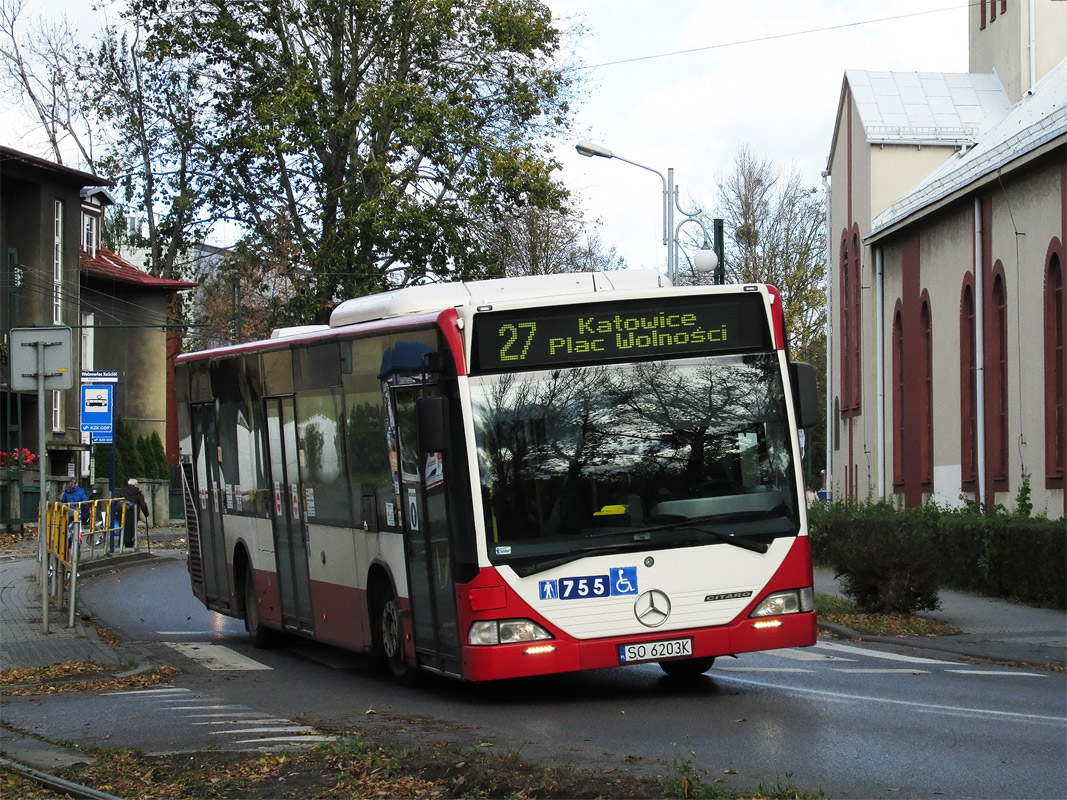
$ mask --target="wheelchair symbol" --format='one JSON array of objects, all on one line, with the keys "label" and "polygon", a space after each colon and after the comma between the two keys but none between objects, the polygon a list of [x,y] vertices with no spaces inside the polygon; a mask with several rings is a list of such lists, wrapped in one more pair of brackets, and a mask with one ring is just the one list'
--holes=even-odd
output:
[{"label": "wheelchair symbol", "polygon": [[637,594],[637,584],[636,567],[627,567],[613,570],[614,578],[612,582],[611,591],[611,595],[622,595]]}]

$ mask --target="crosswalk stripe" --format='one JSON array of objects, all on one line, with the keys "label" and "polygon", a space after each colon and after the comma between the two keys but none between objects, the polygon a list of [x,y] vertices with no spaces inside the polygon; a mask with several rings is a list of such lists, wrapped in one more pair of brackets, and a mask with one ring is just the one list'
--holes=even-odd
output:
[{"label": "crosswalk stripe", "polygon": [[910,663],[958,665],[958,662],[938,660],[930,658],[910,656],[882,651],[868,649],[826,641],[819,641],[814,647],[820,649],[824,649],[836,652],[861,655],[865,657]]},{"label": "crosswalk stripe", "polygon": [[209,670],[222,671],[242,671],[271,670],[272,668],[252,659],[246,657],[226,647],[219,645],[197,643],[165,642],[165,644],[185,656],[196,661]]}]

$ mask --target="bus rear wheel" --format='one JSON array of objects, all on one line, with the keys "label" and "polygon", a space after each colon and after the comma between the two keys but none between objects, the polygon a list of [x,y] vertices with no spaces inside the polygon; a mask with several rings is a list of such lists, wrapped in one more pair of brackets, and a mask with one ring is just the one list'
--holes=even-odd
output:
[{"label": "bus rear wheel", "polygon": [[410,685],[414,683],[417,675],[416,671],[406,661],[404,650],[404,639],[400,605],[395,593],[391,591],[386,591],[381,594],[377,605],[378,611],[378,639],[381,649],[381,654],[394,680],[404,685]]},{"label": "bus rear wheel", "polygon": [[251,565],[246,567],[244,585],[244,620],[246,629],[254,647],[262,649],[271,647],[277,641],[277,632],[262,624],[253,571]]},{"label": "bus rear wheel", "polygon": [[686,678],[695,678],[705,673],[714,665],[715,657],[705,657],[689,659],[658,662],[660,667],[669,677]]}]

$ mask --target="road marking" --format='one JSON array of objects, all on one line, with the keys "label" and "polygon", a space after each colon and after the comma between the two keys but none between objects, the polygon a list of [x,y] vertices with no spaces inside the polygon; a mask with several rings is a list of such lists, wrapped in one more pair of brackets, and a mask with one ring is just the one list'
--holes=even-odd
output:
[{"label": "road marking", "polygon": [[948,669],[946,672],[970,675],[995,676],[1002,677],[1006,676],[1013,677],[1022,677],[1045,678],[1049,677],[1049,673],[1037,673],[1017,671],[993,670]]},{"label": "road marking", "polygon": [[715,672],[725,671],[748,672],[777,673],[787,673],[791,674],[806,673],[811,673],[812,670],[799,667],[759,667],[725,666],[715,668]]},{"label": "road marking", "polygon": [[[285,718],[281,718],[259,717],[243,719],[233,719],[227,714],[227,718],[223,719],[197,722],[192,722],[191,725],[202,726],[227,725],[234,724],[244,725],[249,724],[265,724],[269,723],[280,724],[287,724],[292,721]],[[189,716],[204,716],[202,715],[186,715]]]},{"label": "road marking", "polygon": [[909,663],[938,664],[944,664],[958,666],[958,662],[911,656],[863,648],[830,642],[821,641],[814,646],[817,648],[846,653],[862,655],[867,657]]},{"label": "road marking", "polygon": [[761,682],[739,676],[721,675],[722,680],[731,680],[737,683],[761,688],[778,690],[792,694],[800,694],[825,698],[830,700],[851,701],[866,704],[874,703],[912,708],[917,713],[943,712],[964,717],[992,717],[1046,725],[1061,726],[1067,725],[1067,718],[1054,716],[986,709],[980,709],[891,698],[821,690],[795,686]]},{"label": "road marking", "polygon": [[279,726],[262,726],[243,728],[238,728],[214,731],[209,731],[208,734],[215,735],[251,734],[258,733],[285,733],[296,734],[309,733],[314,730],[308,726],[290,725],[283,725]]},{"label": "road marking", "polygon": [[245,744],[261,744],[271,742],[275,742],[290,745],[308,744],[322,742],[330,742],[335,741],[335,736],[311,735],[299,735],[288,737],[266,737],[251,739],[235,740],[232,744],[240,745]]},{"label": "road marking", "polygon": [[847,673],[877,674],[910,674],[915,675],[930,674],[929,670],[921,670],[914,668],[860,668],[835,668],[832,670],[836,672]]},{"label": "road marking", "polygon": [[816,653],[806,649],[776,649],[765,651],[768,654],[792,660],[803,661],[857,661],[855,659]]},{"label": "road marking", "polygon": [[220,671],[242,671],[271,670],[272,668],[252,659],[246,657],[226,647],[219,645],[196,643],[165,642],[164,644],[191,659],[196,661],[209,670]]}]

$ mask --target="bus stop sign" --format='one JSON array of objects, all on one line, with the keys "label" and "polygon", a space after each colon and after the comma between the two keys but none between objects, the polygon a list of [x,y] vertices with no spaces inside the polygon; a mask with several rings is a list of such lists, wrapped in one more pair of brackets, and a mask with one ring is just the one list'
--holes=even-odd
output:
[{"label": "bus stop sign", "polygon": [[100,435],[108,435],[112,433],[113,407],[113,394],[114,386],[110,384],[82,384],[81,389],[81,418],[80,429],[82,433],[94,433],[94,440]]}]

